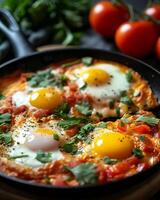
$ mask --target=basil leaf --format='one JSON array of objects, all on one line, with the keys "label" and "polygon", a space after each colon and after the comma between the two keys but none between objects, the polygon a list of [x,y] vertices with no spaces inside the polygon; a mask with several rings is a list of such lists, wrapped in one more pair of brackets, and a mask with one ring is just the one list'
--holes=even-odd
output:
[{"label": "basil leaf", "polygon": [[86,119],[84,118],[69,117],[66,119],[58,122],[57,125],[64,129],[68,129],[76,125],[80,125],[86,123]]},{"label": "basil leaf", "polygon": [[143,115],[139,117],[136,119],[136,122],[141,121],[146,123],[150,125],[157,125],[159,123],[160,119],[157,118],[153,116],[143,116]]},{"label": "basil leaf", "polygon": [[47,163],[52,161],[52,154],[53,153],[49,152],[38,151],[36,157],[35,158],[42,163]]},{"label": "basil leaf", "polygon": [[9,113],[3,113],[5,114],[0,114],[0,125],[5,124],[9,124],[11,121],[11,114]]},{"label": "basil leaf", "polygon": [[106,157],[103,159],[105,164],[112,165],[116,164],[118,161],[117,159],[112,159],[108,157]]},{"label": "basil leaf", "polygon": [[72,168],[67,166],[66,165],[65,169],[71,172],[75,177],[81,186],[82,185],[88,185],[97,183],[96,166],[94,164],[90,163],[83,163],[77,166]]},{"label": "basil leaf", "polygon": [[142,152],[139,148],[135,148],[134,150],[133,148],[133,155],[134,155],[139,158],[142,158],[143,157],[143,153]]},{"label": "basil leaf", "polygon": [[128,96],[123,96],[125,97],[121,97],[120,102],[121,102],[129,106],[132,105],[133,102],[132,101]]},{"label": "basil leaf", "polygon": [[78,103],[76,106],[77,110],[82,114],[87,116],[91,115],[92,111],[91,105],[87,102],[80,102],[82,103]]},{"label": "basil leaf", "polygon": [[133,80],[132,71],[131,70],[126,73],[126,78],[129,83],[131,83]]},{"label": "basil leaf", "polygon": [[12,141],[12,137],[10,133],[1,133],[0,136],[0,144],[4,144],[3,143],[6,145],[11,145]]},{"label": "basil leaf", "polygon": [[88,66],[90,66],[93,62],[93,58],[91,57],[84,57],[81,59],[83,63],[84,64]]}]

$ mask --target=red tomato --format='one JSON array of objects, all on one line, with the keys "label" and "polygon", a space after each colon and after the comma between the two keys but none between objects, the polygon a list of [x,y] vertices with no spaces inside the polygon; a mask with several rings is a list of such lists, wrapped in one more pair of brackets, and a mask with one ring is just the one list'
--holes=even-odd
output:
[{"label": "red tomato", "polygon": [[[155,4],[145,10],[145,14],[153,18],[153,19],[160,20],[160,4]],[[157,25],[159,32],[160,34],[160,25]]]},{"label": "red tomato", "polygon": [[120,25],[125,22],[129,19],[129,14],[128,10],[125,6],[121,5],[114,5],[113,3],[106,1],[102,1],[98,3],[92,8],[92,9],[89,16],[89,20],[91,25],[94,30],[104,36],[109,37],[113,37],[115,33],[115,32]]},{"label": "red tomato", "polygon": [[125,23],[120,26],[116,32],[115,37],[115,41],[117,46],[123,53],[136,57],[143,57],[147,55],[151,52],[155,45],[157,40],[158,35],[156,27],[152,22],[142,20],[140,21],[136,21]]},{"label": "red tomato", "polygon": [[132,127],[133,130],[141,134],[150,134],[151,132],[151,128],[147,125],[143,124],[141,125],[136,125]]},{"label": "red tomato", "polygon": [[160,37],[159,37],[156,44],[156,54],[158,59],[160,59]]}]

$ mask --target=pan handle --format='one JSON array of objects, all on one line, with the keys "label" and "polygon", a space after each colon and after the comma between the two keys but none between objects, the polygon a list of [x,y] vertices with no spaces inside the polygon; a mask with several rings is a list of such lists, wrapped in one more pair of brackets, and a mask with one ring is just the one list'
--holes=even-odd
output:
[{"label": "pan handle", "polygon": [[[4,9],[0,9],[0,18],[3,19],[6,23],[4,24],[1,19],[0,24],[0,30],[3,32],[10,42],[13,48],[15,56],[18,57],[20,57],[25,56],[34,52],[35,51],[31,46],[21,31],[17,23],[14,18],[9,11]],[[6,24],[8,25],[5,25]]]}]

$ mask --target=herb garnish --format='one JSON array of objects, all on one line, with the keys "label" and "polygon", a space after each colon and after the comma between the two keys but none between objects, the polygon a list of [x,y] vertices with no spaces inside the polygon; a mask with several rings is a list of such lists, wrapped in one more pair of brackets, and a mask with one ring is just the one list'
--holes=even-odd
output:
[{"label": "herb garnish", "polygon": [[6,145],[11,145],[12,141],[12,137],[10,133],[0,133],[0,144],[4,144],[3,143]]},{"label": "herb garnish", "polygon": [[129,106],[132,105],[133,102],[132,101],[128,96],[123,96],[125,97],[121,97],[120,102],[121,102]]},{"label": "herb garnish", "polygon": [[120,108],[118,107],[114,110],[116,111],[117,117],[120,117]]},{"label": "herb garnish", "polygon": [[81,59],[83,63],[84,64],[88,66],[90,66],[93,62],[93,58],[91,57],[84,57]]},{"label": "herb garnish", "polygon": [[63,104],[59,106],[59,107],[55,109],[53,115],[57,117],[59,117],[66,118],[68,113],[69,113],[70,109],[70,107],[68,103],[63,103]]},{"label": "herb garnish", "polygon": [[59,141],[59,135],[57,134],[53,134],[53,139],[57,141]]},{"label": "herb garnish", "polygon": [[75,135],[76,139],[81,140],[87,140],[88,133],[94,130],[95,127],[96,126],[90,123],[88,124],[87,124],[82,127],[81,128],[77,135],[76,136]]},{"label": "herb garnish", "polygon": [[42,163],[46,163],[52,161],[52,154],[53,153],[49,152],[38,151],[36,157],[36,159]]},{"label": "herb garnish", "polygon": [[132,71],[131,70],[126,73],[126,78],[129,83],[131,83],[133,80]]},{"label": "herb garnish", "polygon": [[10,160],[14,160],[20,158],[30,157],[29,156],[25,154],[21,154],[23,155],[11,156],[9,158]]},{"label": "herb garnish", "polygon": [[139,136],[139,138],[143,143],[145,141],[146,137],[144,135],[140,135],[142,136]]},{"label": "herb garnish", "polygon": [[75,144],[75,143],[74,139],[73,141],[69,141],[67,142],[63,145],[63,149],[65,152],[75,154],[77,152],[77,148]]},{"label": "herb garnish", "polygon": [[87,116],[91,115],[92,111],[91,105],[87,102],[81,102],[77,104],[76,107],[78,111],[82,114]]},{"label": "herb garnish", "polygon": [[112,159],[108,157],[106,157],[103,159],[105,164],[112,165],[116,164],[118,161],[117,159]]},{"label": "herb garnish", "polygon": [[137,121],[135,122],[140,121],[144,122],[150,125],[157,125],[159,123],[160,119],[157,118],[153,116],[147,116],[141,115],[143,116],[139,116],[136,120]]},{"label": "herb garnish", "polygon": [[143,155],[142,151],[138,148],[134,148],[133,151],[133,153],[136,157],[141,158],[143,157]]},{"label": "herb garnish", "polygon": [[0,100],[4,99],[5,97],[1,92],[0,95]]},{"label": "herb garnish", "polygon": [[9,113],[3,113],[5,114],[0,114],[0,125],[7,124],[9,124],[11,121],[11,114]]},{"label": "herb garnish", "polygon": [[95,184],[97,182],[96,167],[94,164],[90,163],[83,163],[77,166],[72,168],[67,166],[65,166],[65,169],[71,172],[75,177],[81,186],[82,185]]}]

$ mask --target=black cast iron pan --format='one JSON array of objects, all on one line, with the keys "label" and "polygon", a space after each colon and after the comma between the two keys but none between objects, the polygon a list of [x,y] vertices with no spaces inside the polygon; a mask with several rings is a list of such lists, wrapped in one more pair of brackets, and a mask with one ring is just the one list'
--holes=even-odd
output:
[{"label": "black cast iron pan", "polygon": [[[48,64],[53,63],[57,61],[69,58],[77,58],[87,56],[89,56],[100,59],[104,59],[121,63],[130,67],[141,74],[143,78],[148,81],[156,96],[160,99],[160,72],[148,65],[143,62],[131,57],[116,53],[93,49],[76,48],[64,48],[56,50],[52,50],[38,53],[34,51],[24,37],[14,19],[8,11],[4,10],[0,10],[0,29],[6,36],[9,40],[13,47],[15,54],[16,58],[1,65],[0,68],[0,76],[7,74],[13,73],[16,69],[32,70],[36,70]],[[9,177],[4,174],[0,173],[0,179],[4,184],[0,186],[3,188],[3,186],[14,193],[18,196],[22,196],[28,199],[50,199],[52,196],[52,199],[97,199],[110,199],[108,200],[117,199],[132,199],[141,197],[137,192],[138,196],[139,197],[135,197],[135,192],[140,188],[142,189],[159,177],[157,185],[159,183],[160,185],[160,163],[159,163],[148,170],[144,171],[126,179],[105,184],[101,185],[88,186],[82,187],[70,187],[72,188],[58,187],[38,184],[29,182],[15,178]],[[156,108],[154,111],[156,115],[160,116],[159,108]],[[148,193],[151,193],[150,188],[144,193],[148,194],[145,196],[152,196]],[[152,193],[159,191],[160,187],[158,189],[152,188]]]}]

